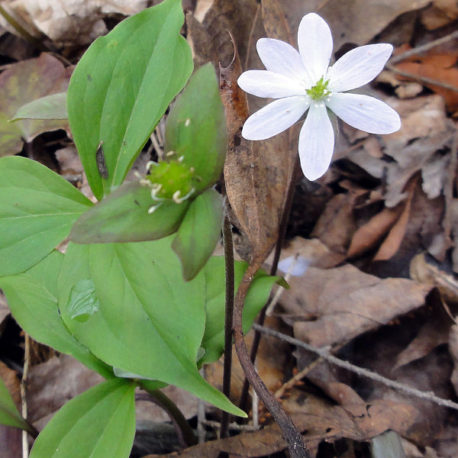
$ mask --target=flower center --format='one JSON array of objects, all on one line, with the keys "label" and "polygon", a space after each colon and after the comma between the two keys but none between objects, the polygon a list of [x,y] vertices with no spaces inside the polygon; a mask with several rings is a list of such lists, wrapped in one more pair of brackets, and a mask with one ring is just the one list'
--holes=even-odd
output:
[{"label": "flower center", "polygon": [[307,94],[314,100],[320,100],[328,96],[331,92],[328,88],[329,80],[324,81],[324,77],[321,77],[319,81],[311,88],[306,90]]},{"label": "flower center", "polygon": [[187,199],[192,193],[194,189],[193,184],[195,177],[194,169],[178,160],[162,161],[158,163],[151,163],[150,168],[150,174],[145,177],[151,184],[153,200],[159,201],[168,200],[172,200],[178,203],[183,200]]}]

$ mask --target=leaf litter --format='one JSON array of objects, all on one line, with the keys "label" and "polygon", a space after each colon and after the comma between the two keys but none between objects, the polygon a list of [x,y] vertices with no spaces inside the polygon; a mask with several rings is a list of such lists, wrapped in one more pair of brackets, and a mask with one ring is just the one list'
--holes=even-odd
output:
[{"label": "leaf litter", "polygon": [[[386,41],[396,44],[396,56],[450,34],[456,28],[457,12],[454,1],[338,0],[263,0],[200,0],[187,2],[186,33],[197,65],[210,61],[222,67],[222,83],[231,142],[225,176],[233,223],[241,233],[237,247],[246,259],[264,261],[275,244],[289,184],[293,180],[295,195],[282,258],[300,256],[308,266],[300,277],[289,276],[290,289],[282,292],[267,325],[318,347],[326,346],[336,356],[403,384],[456,401],[458,394],[458,333],[455,321],[458,304],[458,214],[456,110],[456,69],[456,39],[390,65],[366,91],[389,103],[402,116],[402,130],[386,137],[370,136],[342,124],[337,139],[333,165],[324,178],[312,183],[293,174],[297,143],[297,129],[267,142],[245,142],[239,132],[246,117],[260,107],[261,100],[243,98],[235,84],[239,72],[248,68],[262,68],[255,51],[255,41],[263,35],[294,42],[294,33],[301,17],[312,10],[323,16],[334,30],[336,57],[357,45]],[[406,455],[452,457],[458,455],[457,412],[416,398],[330,365],[300,348],[263,338],[257,364],[273,392],[293,380],[283,392],[281,401],[302,432],[315,457],[369,455],[367,442],[390,429],[400,435]],[[48,17],[32,13],[38,6],[26,1],[11,2],[10,11],[15,14],[22,7],[27,12],[23,19],[26,30],[48,49],[59,49],[60,60],[48,53],[30,55],[30,44],[8,32],[1,32],[14,46],[1,47],[0,97],[1,155],[22,153],[49,163],[77,187],[88,186],[63,122],[8,121],[21,105],[41,96],[64,91],[72,68],[66,62],[76,63],[85,46],[124,16],[144,7],[141,1],[126,7],[113,1],[81,6],[73,16],[51,3]],[[61,403],[96,382],[86,369],[73,367],[73,361],[64,355],[33,360],[29,387],[30,417],[39,428]],[[173,456],[217,456],[221,452],[243,456],[262,456],[282,452],[285,447],[278,429],[260,407],[263,429],[205,443],[177,453]],[[10,339],[12,325],[0,298],[0,339]],[[244,374],[234,367],[234,401],[239,396]],[[221,374],[219,361],[207,369],[209,379],[216,385]],[[188,419],[197,413],[196,405],[184,396]],[[19,345],[13,340],[6,342],[7,354],[13,355]],[[164,416],[151,412],[144,418],[147,425]],[[157,452],[142,445],[143,455]],[[13,372],[19,373],[22,362],[19,358]],[[55,129],[64,129],[64,135],[56,133]],[[207,416],[217,418],[210,409]],[[39,84],[30,84],[33,77]]]}]

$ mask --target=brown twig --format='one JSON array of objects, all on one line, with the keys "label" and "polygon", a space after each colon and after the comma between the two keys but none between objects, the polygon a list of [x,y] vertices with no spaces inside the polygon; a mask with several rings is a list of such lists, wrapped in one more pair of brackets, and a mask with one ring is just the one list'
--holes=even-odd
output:
[{"label": "brown twig", "polygon": [[[287,195],[280,223],[279,234],[275,247],[274,255],[270,271],[270,275],[274,275],[276,274],[282,248],[285,238],[288,224],[292,208],[297,178],[300,172],[300,167],[299,156],[297,155],[290,183],[287,191]],[[260,343],[261,335],[259,332],[255,331],[250,354],[251,362],[255,362]],[[248,403],[249,384],[247,379],[245,379],[239,405],[242,410],[245,410]],[[265,320],[267,310],[270,304],[270,301],[262,309],[258,318],[257,323],[262,326]]]},{"label": "brown twig", "polygon": [[264,334],[269,335],[316,354],[325,360],[332,364],[357,374],[357,375],[365,377],[415,397],[430,401],[441,406],[453,409],[458,411],[458,403],[435,396],[432,392],[426,392],[416,389],[404,384],[389,379],[367,369],[365,369],[331,355],[327,350],[314,347],[304,342],[274,330],[256,324],[252,326]]},{"label": "brown twig", "polygon": [[415,80],[423,83],[440,87],[456,92],[458,92],[458,87],[430,78],[419,75],[401,70],[397,68],[390,64],[386,64],[386,68],[391,71],[407,78]]},{"label": "brown twig", "polygon": [[[231,384],[232,352],[232,331],[233,321],[234,299],[234,261],[233,244],[231,224],[226,214],[224,218],[223,229],[223,240],[224,244],[226,284],[225,315],[225,342],[224,361],[223,384],[223,393],[230,398]],[[222,411],[220,437],[224,438],[228,436],[230,417],[229,412]]]},{"label": "brown twig", "polygon": [[235,298],[233,324],[233,330],[235,341],[235,346],[240,363],[247,378],[251,385],[263,402],[280,428],[283,436],[288,445],[289,452],[292,458],[311,458],[306,449],[300,433],[297,429],[288,415],[277,400],[267,388],[257,373],[248,353],[243,334],[242,321],[242,316],[244,301],[253,277],[260,267],[260,262],[253,262],[247,269],[243,277]]},{"label": "brown twig", "polygon": [[413,57],[423,53],[431,49],[454,39],[458,37],[458,31],[455,31],[445,36],[422,45],[412,48],[407,51],[395,56],[390,59],[390,64],[395,64],[411,57]]}]

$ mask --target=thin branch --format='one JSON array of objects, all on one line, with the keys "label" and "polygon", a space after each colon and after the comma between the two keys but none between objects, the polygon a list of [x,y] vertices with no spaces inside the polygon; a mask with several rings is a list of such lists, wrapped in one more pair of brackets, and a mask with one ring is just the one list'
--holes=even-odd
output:
[{"label": "thin branch", "polygon": [[265,405],[278,425],[284,438],[288,445],[289,452],[292,458],[311,458],[305,447],[302,437],[289,416],[282,407],[278,401],[267,388],[257,373],[248,353],[244,338],[242,324],[242,315],[245,298],[252,280],[255,274],[260,267],[259,263],[251,263],[247,269],[242,279],[235,298],[233,330],[235,341],[235,345],[238,357],[246,377]]},{"label": "thin branch", "polygon": [[425,52],[435,47],[457,38],[458,38],[458,31],[455,31],[445,36],[420,46],[415,47],[403,53],[393,57],[390,60],[390,64],[395,64],[399,62],[407,59],[411,57],[416,56]]},{"label": "thin branch", "polygon": [[169,398],[160,390],[148,390],[140,384],[140,385],[147,393],[140,393],[136,394],[136,400],[141,401],[147,401],[152,402],[162,408],[169,416],[174,425],[181,445],[184,448],[197,444],[196,438],[189,424],[183,414],[173,401]]},{"label": "thin branch", "polygon": [[391,71],[407,78],[422,82],[423,83],[440,87],[456,92],[458,92],[458,87],[447,83],[419,75],[401,70],[397,68],[390,64],[386,64],[386,68]]},{"label": "thin branch", "polygon": [[[287,192],[287,196],[285,202],[279,228],[279,235],[276,243],[272,265],[270,271],[270,275],[276,275],[278,264],[280,257],[287,230],[287,226],[289,221],[293,203],[297,178],[300,172],[300,166],[299,157],[297,154],[293,171]],[[255,362],[260,343],[261,335],[259,332],[255,331],[250,354],[251,362]],[[245,410],[248,403],[248,394],[249,384],[247,379],[245,379],[239,405],[242,410]],[[258,318],[257,323],[262,326],[264,323],[267,311],[273,299],[267,303],[261,311]]]},{"label": "thin branch", "polygon": [[[224,218],[223,229],[223,236],[225,260],[225,282],[226,286],[225,295],[225,342],[224,361],[223,384],[223,392],[229,399],[231,388],[232,351],[232,331],[233,321],[234,299],[234,257],[233,248],[232,229],[231,224],[226,213]],[[221,420],[221,426],[220,437],[224,438],[228,436],[228,429],[230,418],[230,414],[223,410]]]},{"label": "thin branch", "polygon": [[350,371],[359,375],[370,379],[415,397],[430,401],[441,406],[453,409],[458,411],[458,403],[435,396],[433,392],[427,392],[416,389],[404,384],[389,379],[369,370],[360,367],[331,355],[327,350],[314,347],[306,343],[274,330],[256,324],[252,326],[261,332],[302,348],[319,356],[330,363]]}]

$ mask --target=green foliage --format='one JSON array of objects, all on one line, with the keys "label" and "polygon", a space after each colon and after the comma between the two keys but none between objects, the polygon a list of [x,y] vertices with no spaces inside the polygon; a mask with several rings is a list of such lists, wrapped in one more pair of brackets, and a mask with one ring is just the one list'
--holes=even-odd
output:
[{"label": "green foliage", "polygon": [[[178,386],[215,405],[236,415],[244,415],[217,390],[208,384],[200,375],[197,368],[198,353],[205,330],[205,314],[206,292],[205,278],[202,274],[190,282],[185,282],[182,277],[179,261],[173,254],[170,237],[154,242],[88,245],[69,245],[59,279],[59,305],[62,317],[70,332],[97,357],[120,370],[148,379],[157,380]],[[81,280],[92,280],[99,303],[97,309],[86,316],[84,321],[72,318],[71,295],[75,285],[82,285]]]},{"label": "green foliage", "polygon": [[42,97],[25,104],[18,109],[12,120],[13,121],[24,119],[35,119],[64,120],[68,117],[67,113],[66,100],[67,96],[66,92],[62,92]]},{"label": "green foliage", "polygon": [[197,191],[202,191],[213,185],[220,177],[223,167],[227,145],[226,127],[224,109],[219,94],[219,86],[212,64],[207,64],[195,72],[184,91],[177,100],[167,119],[166,130],[166,151],[173,151],[183,158],[183,162],[194,168],[195,174],[199,179],[196,185]]},{"label": "green foliage", "polygon": [[112,372],[108,366],[93,356],[86,347],[77,341],[68,330],[63,323],[58,310],[57,297],[57,279],[62,266],[64,255],[54,250],[50,255],[26,272],[18,275],[4,277],[0,277],[0,285],[6,296],[12,314],[21,327],[35,340],[51,347],[62,353],[70,354],[87,366],[106,377],[112,376]]},{"label": "green foliage", "polygon": [[29,430],[30,428],[26,421],[22,417],[19,413],[11,396],[2,378],[0,376],[0,424],[26,430]]},{"label": "green foliage", "polygon": [[182,264],[183,276],[185,280],[190,280],[195,277],[205,264],[213,252],[220,237],[222,218],[223,220],[223,205],[221,195],[211,188],[197,197],[191,204],[182,222],[172,245],[174,250],[180,258]]},{"label": "green foliage", "polygon": [[0,276],[15,274],[25,271],[46,256],[69,234],[71,226],[76,220],[92,203],[63,178],[37,162],[21,157],[5,157],[0,160]]},{"label": "green foliage", "polygon": [[[207,364],[218,360],[224,350],[225,293],[224,261],[224,257],[213,257],[208,262],[202,272],[205,275],[207,288],[206,293],[206,310],[207,318],[205,332],[201,345],[205,349],[205,353],[199,364]],[[272,288],[275,283],[282,283],[281,277],[269,276],[263,271],[259,271],[253,279],[246,297],[243,312],[243,329],[246,333],[250,328],[256,316],[266,303],[269,297]],[[247,268],[248,264],[244,262],[235,262],[235,290],[237,290],[244,273]]]},{"label": "green foliage", "polygon": [[30,458],[127,458],[131,450],[135,432],[135,384],[117,379],[105,382],[92,388],[68,402],[65,406],[58,411],[37,438],[31,451]]},{"label": "green foliage", "polygon": [[74,225],[69,238],[76,243],[103,243],[141,241],[154,240],[168,235],[176,231],[189,205],[188,201],[178,204],[171,202],[165,202],[151,214],[147,212],[154,203],[151,197],[151,190],[147,185],[131,182],[123,185],[99,203],[83,214]]},{"label": "green foliage", "polygon": [[[68,112],[71,129],[92,190],[98,199],[121,184],[128,170],[171,101],[182,88],[191,74],[193,66],[190,48],[180,33],[184,18],[180,0],[166,0],[159,4],[125,20],[105,36],[99,38],[91,45],[78,64],[72,76],[68,91]],[[108,178],[102,178],[97,164],[96,152],[102,141]]]}]

